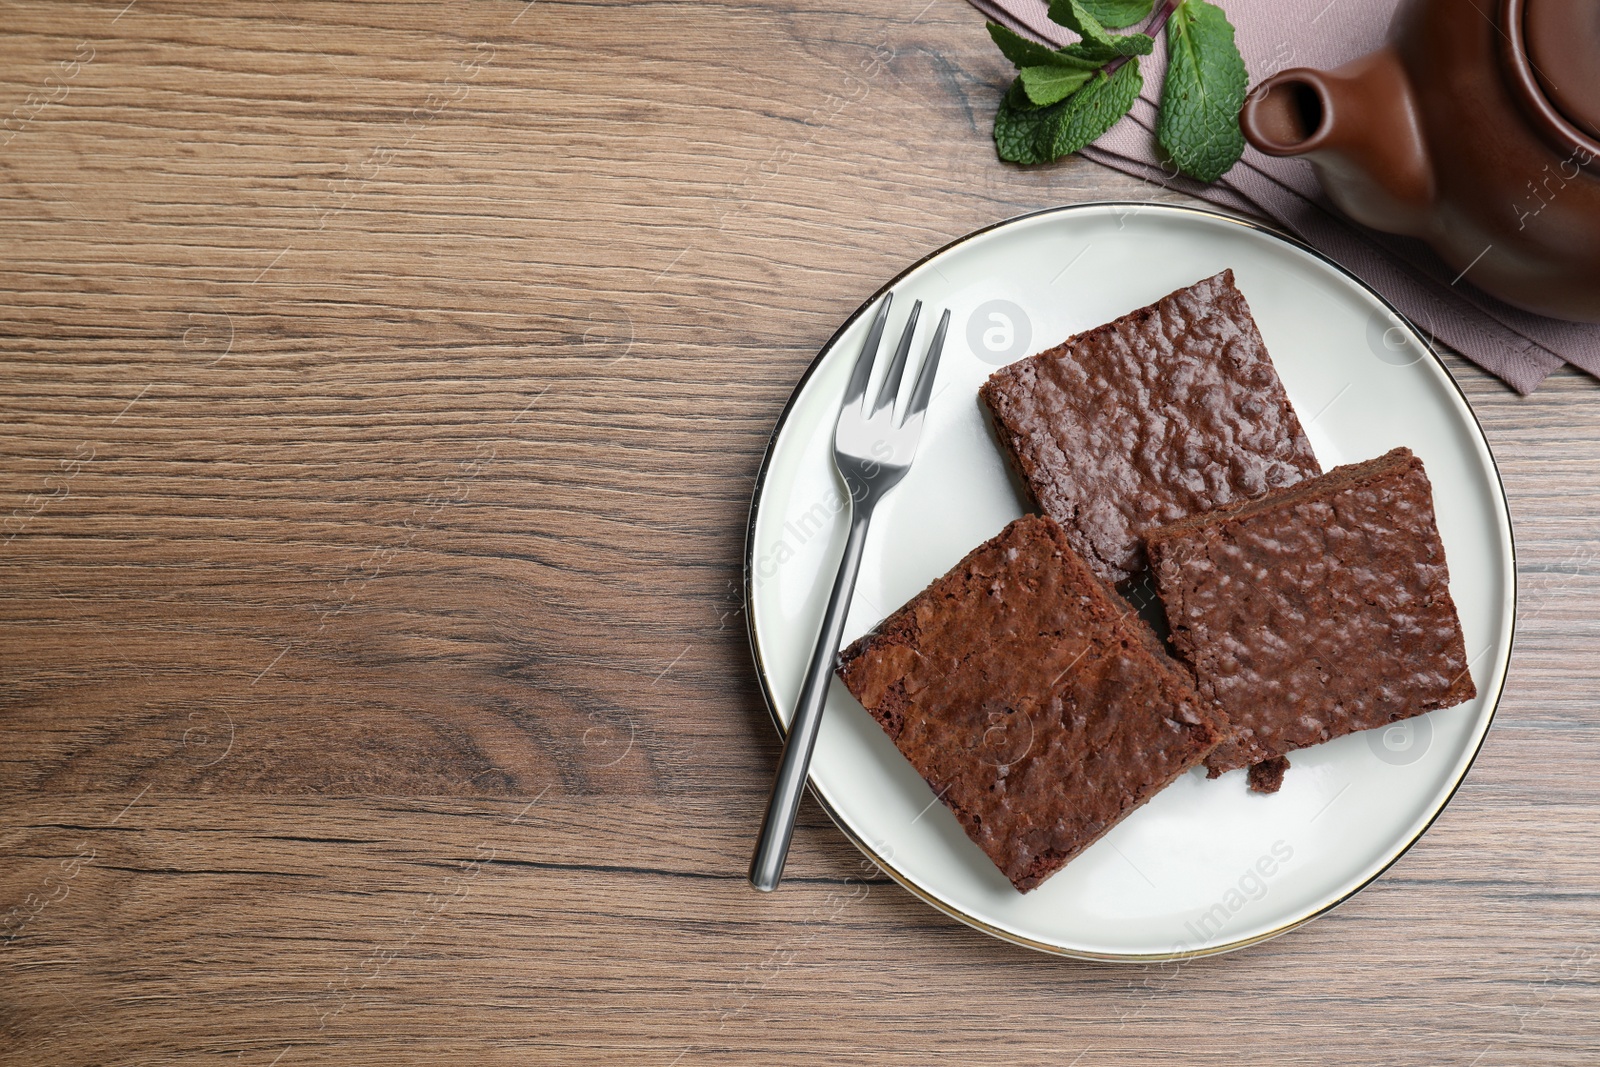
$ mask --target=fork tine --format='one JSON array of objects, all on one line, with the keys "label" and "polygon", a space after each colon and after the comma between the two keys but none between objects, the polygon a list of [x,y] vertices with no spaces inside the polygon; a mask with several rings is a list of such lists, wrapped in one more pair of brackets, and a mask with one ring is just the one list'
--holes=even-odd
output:
[{"label": "fork tine", "polygon": [[918,299],[914,304],[905,326],[888,371],[884,379],[876,401],[869,415],[873,417],[894,402],[898,393],[909,354],[922,303]]},{"label": "fork tine", "polygon": [[865,395],[892,303],[894,293],[890,292],[885,295],[854,368],[840,410],[846,410],[853,404],[860,404]]},{"label": "fork tine", "polygon": [[949,309],[945,309],[939,323],[915,382],[902,424],[924,413],[930,401],[939,363],[951,316]]}]

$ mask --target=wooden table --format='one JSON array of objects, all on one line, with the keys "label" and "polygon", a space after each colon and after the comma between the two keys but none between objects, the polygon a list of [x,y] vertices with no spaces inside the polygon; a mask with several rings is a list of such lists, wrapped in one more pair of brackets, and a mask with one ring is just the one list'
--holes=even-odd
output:
[{"label": "wooden table", "polygon": [[753,678],[740,609],[741,548],[752,480],[777,412],[817,348],[858,301],[907,262],[974,228],[1040,206],[1094,198],[1177,199],[1080,161],[1025,171],[995,162],[988,125],[1007,71],[965,3],[323,3],[7,3],[0,11],[0,458],[0,679],[0,1061],[8,1064],[1055,1064],[1592,1065],[1600,1055],[1600,778],[1596,382],[1565,372],[1527,399],[1452,357],[1497,453],[1517,520],[1523,623],[1499,720],[1468,782],[1428,836],[1373,887],[1310,927],[1254,949],[1177,968],[1093,965],[1030,953],[961,927],[875,873],[809,801],[782,893],[755,895],[742,875],[777,747]]}]

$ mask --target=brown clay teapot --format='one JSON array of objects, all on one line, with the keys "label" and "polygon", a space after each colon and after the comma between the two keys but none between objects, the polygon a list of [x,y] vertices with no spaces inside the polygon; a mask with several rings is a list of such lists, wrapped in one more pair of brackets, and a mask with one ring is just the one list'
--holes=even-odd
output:
[{"label": "brown clay teapot", "polygon": [[1422,238],[1479,288],[1528,311],[1575,321],[1600,322],[1600,0],[1405,0],[1396,16],[1389,46],[1335,70],[1287,69],[1253,88],[1240,120],[1249,143],[1270,156],[1307,158],[1329,196],[1349,217],[1377,229]]}]

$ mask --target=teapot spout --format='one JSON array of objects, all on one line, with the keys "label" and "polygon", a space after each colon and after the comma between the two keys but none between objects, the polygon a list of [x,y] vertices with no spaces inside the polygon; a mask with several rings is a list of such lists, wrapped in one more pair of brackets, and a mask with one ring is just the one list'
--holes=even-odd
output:
[{"label": "teapot spout", "polygon": [[1396,51],[1387,47],[1330,72],[1297,67],[1277,74],[1258,84],[1250,93],[1239,119],[1246,139],[1259,151],[1275,157],[1305,157],[1313,166],[1327,195],[1354,220],[1379,230],[1419,237],[1431,227],[1436,189],[1413,89]]}]

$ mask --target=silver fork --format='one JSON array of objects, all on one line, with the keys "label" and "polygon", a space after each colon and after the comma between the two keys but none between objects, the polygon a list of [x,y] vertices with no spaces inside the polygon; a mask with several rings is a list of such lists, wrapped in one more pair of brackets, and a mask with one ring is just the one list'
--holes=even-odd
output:
[{"label": "silver fork", "polygon": [[883,300],[855,366],[842,403],[836,429],[834,461],[848,491],[851,504],[850,532],[790,727],[749,872],[749,880],[759,891],[772,892],[780,881],[839,648],[839,642],[862,559],[865,540],[875,508],[908,471],[916,451],[951,314],[945,309],[898,423],[893,410],[908,359],[922,301],[914,305],[875,401],[868,407],[866,393],[893,299],[891,292]]}]

